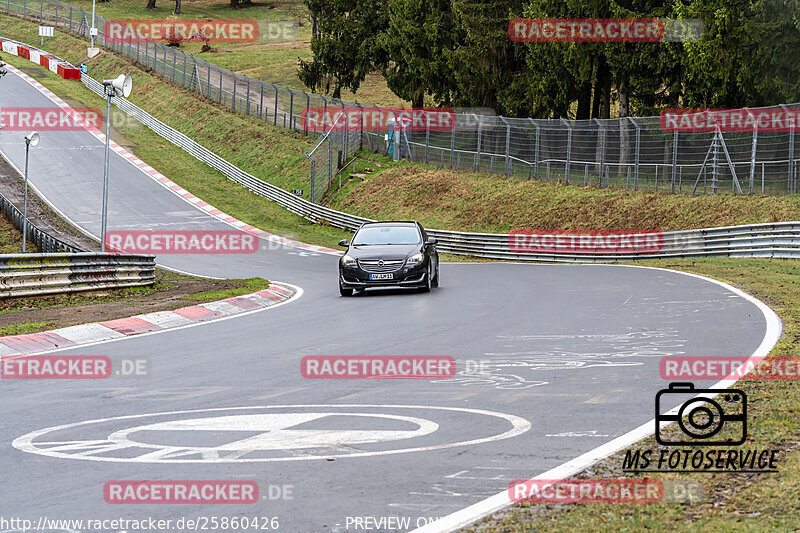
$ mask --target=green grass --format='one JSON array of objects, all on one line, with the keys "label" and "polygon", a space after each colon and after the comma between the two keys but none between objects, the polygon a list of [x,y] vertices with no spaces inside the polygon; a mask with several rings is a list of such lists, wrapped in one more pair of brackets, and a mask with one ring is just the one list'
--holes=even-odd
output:
[{"label": "green grass", "polygon": [[214,301],[237,296],[248,294],[262,290],[267,289],[269,285],[267,281],[261,278],[250,278],[239,280],[242,286],[235,288],[221,290],[200,292],[192,295],[184,296],[185,299],[196,299],[208,301]]},{"label": "green grass", "polygon": [[[3,215],[0,215],[0,254],[15,254],[22,253],[22,232],[16,229],[12,223]],[[26,243],[26,251],[30,253],[38,253],[38,248],[31,242]]]},{"label": "green grass", "polygon": [[22,335],[42,331],[51,327],[51,324],[43,322],[30,322],[27,323],[16,325],[0,327],[0,336]]},{"label": "green grass", "polygon": [[[545,531],[560,532],[650,531],[727,532],[796,531],[800,514],[800,443],[798,439],[798,416],[800,412],[800,381],[768,381],[744,380],[735,385],[747,394],[749,419],[747,448],[782,449],[786,453],[779,454],[778,473],[757,475],[725,474],[647,474],[657,480],[671,479],[703,483],[706,500],[693,504],[626,504],[516,505],[493,519],[487,519],[464,531],[477,533]],[[647,261],[646,265],[664,267],[708,276],[736,286],[766,302],[778,313],[784,324],[784,334],[769,357],[798,356],[797,348],[800,338],[800,260],[723,259]],[[621,471],[623,452],[593,468],[592,474],[579,477],[627,478]],[[654,448],[658,445],[652,437],[631,448]]]},{"label": "green grass", "polygon": [[[258,2],[232,9],[229,2],[216,0],[189,0],[182,2],[182,15],[173,15],[175,3],[164,0],[157,0],[155,9],[146,10],[146,0],[115,0],[108,2],[96,2],[96,14],[110,20],[124,19],[250,19],[265,23],[287,23],[292,25],[292,34],[278,43],[262,38],[253,43],[212,43],[211,51],[201,52],[202,43],[184,43],[179,48],[185,52],[225,68],[253,78],[299,90],[307,90],[297,76],[299,59],[309,60],[313,57],[310,47],[311,34],[309,13],[302,0],[279,0],[271,2]],[[355,99],[380,105],[409,107],[409,103],[402,100],[392,93],[380,73],[369,74],[356,95],[344,90],[340,98],[347,100]],[[92,2],[85,0],[73,0],[71,4],[84,10],[91,14]],[[65,59],[77,61],[85,55],[88,44],[84,44],[83,54],[76,57],[63,56]],[[46,40],[45,48],[51,49],[55,39]]]}]

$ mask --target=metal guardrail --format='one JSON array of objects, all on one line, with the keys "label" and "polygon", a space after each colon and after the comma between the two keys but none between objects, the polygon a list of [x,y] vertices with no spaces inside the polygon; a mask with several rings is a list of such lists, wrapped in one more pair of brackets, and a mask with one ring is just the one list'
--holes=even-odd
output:
[{"label": "metal guardrail", "polygon": [[[53,236],[34,225],[29,220],[27,227],[28,232],[27,239],[35,244],[40,252],[44,253],[63,252],[76,253],[84,251]],[[13,203],[0,194],[0,210],[11,223],[19,230],[23,231],[23,213],[19,211]]]},{"label": "metal guardrail", "polygon": [[155,257],[148,255],[132,255],[86,252],[66,254],[18,254],[0,255],[0,297],[34,296],[105,289],[152,285],[155,280]]},{"label": "metal guardrail", "polygon": [[[438,239],[440,251],[455,254],[509,260],[555,262],[607,262],[662,258],[703,257],[713,256],[795,258],[800,257],[800,221],[769,224],[759,224],[669,232],[663,233],[663,248],[656,253],[620,254],[603,254],[521,253],[512,250],[509,235],[438,230],[428,230],[429,235]],[[260,179],[242,170],[183,134],[165,124],[121,96],[111,100],[119,109],[140,122],[167,140],[252,192],[273,201],[288,210],[311,221],[351,230],[372,219],[349,214],[315,204]],[[103,96],[103,85],[84,73],[80,79],[88,89]]]}]

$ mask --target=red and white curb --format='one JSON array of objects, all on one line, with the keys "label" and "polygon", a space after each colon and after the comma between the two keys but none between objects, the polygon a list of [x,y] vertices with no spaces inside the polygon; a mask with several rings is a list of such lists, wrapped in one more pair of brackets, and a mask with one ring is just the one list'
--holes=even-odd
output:
[{"label": "red and white curb", "polygon": [[72,326],[38,333],[0,337],[0,356],[12,356],[33,354],[101,342],[172,329],[181,328],[258,311],[295,300],[302,295],[302,289],[293,285],[275,282],[270,282],[269,288],[249,294],[182,308],[172,311],[162,311],[113,320]]},{"label": "red and white curb", "polygon": [[[163,175],[123,147],[111,140],[109,144],[110,148],[140,170],[146,175],[191,205],[209,215],[235,228],[255,235],[269,241],[310,252],[338,255],[343,253],[339,250],[305,243],[276,235],[252,226],[225,213],[197,197]],[[5,68],[31,85],[62,109],[79,118],[78,112],[39,82],[23,72],[10,65],[4,65]],[[101,142],[105,143],[105,134],[90,124],[86,124],[82,120],[77,122],[82,123],[84,128]]]}]

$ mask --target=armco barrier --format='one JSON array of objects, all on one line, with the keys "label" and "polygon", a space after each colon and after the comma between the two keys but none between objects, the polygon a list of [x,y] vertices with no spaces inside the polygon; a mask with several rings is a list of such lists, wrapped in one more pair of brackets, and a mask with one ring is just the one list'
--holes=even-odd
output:
[{"label": "armco barrier", "polygon": [[[440,251],[456,254],[508,260],[555,262],[601,262],[628,261],[652,258],[706,257],[710,256],[794,258],[800,257],[800,221],[769,224],[760,224],[669,232],[663,234],[663,249],[656,253],[626,254],[601,254],[523,253],[511,251],[508,234],[471,233],[440,230],[428,230],[429,235],[438,239]],[[370,219],[330,209],[307,201],[245,172],[178,131],[168,126],[122,97],[111,99],[119,109],[148,127],[159,135],[252,192],[275,202],[290,211],[312,221],[346,229],[354,230]],[[103,95],[102,84],[83,73],[81,79],[85,86],[99,95]]]},{"label": "armco barrier", "polygon": [[20,254],[0,255],[0,297],[38,296],[52,294],[150,285],[154,284],[155,256],[83,252],[68,254]]},{"label": "armco barrier", "polygon": [[[40,252],[44,253],[61,252],[68,252],[73,253],[82,252],[83,250],[67,243],[56,238],[32,224],[29,219],[27,227],[28,241],[34,243]],[[24,226],[23,221],[23,214],[8,200],[0,193],[0,210],[6,217],[18,230],[22,231]]]}]

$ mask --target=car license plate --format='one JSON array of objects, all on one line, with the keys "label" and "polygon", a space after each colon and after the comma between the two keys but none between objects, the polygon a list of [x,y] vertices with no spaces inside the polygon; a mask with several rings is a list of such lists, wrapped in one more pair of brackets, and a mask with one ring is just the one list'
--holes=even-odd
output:
[{"label": "car license plate", "polygon": [[391,273],[387,273],[385,274],[370,274],[370,280],[380,280],[393,279],[393,274]]}]

